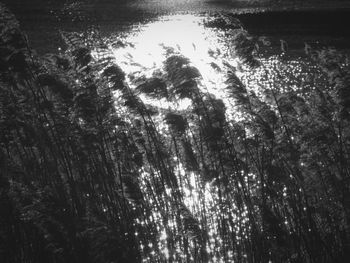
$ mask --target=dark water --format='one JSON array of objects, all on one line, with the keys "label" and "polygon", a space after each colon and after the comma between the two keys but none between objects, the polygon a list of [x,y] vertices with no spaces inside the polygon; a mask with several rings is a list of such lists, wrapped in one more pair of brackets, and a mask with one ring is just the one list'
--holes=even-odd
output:
[{"label": "dark water", "polygon": [[213,16],[217,14],[228,13],[235,15],[243,24],[250,34],[257,36],[266,36],[272,39],[271,43],[279,49],[280,39],[287,41],[290,50],[299,50],[303,48],[305,42],[319,46],[332,46],[341,50],[350,50],[350,31],[347,26],[350,22],[350,7],[335,5],[325,8],[310,8],[303,6],[296,11],[294,7],[287,9],[266,7],[254,8],[243,6],[231,1],[218,1],[184,0],[178,1],[168,0],[162,1],[158,0],[148,1],[130,1],[126,4],[109,1],[102,1],[101,5],[77,4],[63,5],[53,1],[48,5],[40,5],[38,0],[36,4],[27,2],[20,4],[8,1],[8,4],[20,20],[22,28],[28,36],[31,45],[40,55],[49,52],[57,52],[58,47],[65,47],[59,34],[59,30],[83,32],[92,27],[97,28],[104,37],[121,32],[128,32],[131,28],[156,20],[163,15],[168,15],[180,13],[188,13],[199,15]]},{"label": "dark water", "polygon": [[272,38],[278,38],[286,40],[289,44],[289,48],[299,48],[305,42],[319,46],[332,46],[338,49],[349,49],[350,45],[350,31],[348,27],[350,23],[350,10],[346,9],[342,9],[340,10],[294,11],[280,11],[266,12],[255,14],[244,14],[239,16],[239,18],[251,34],[269,36]]}]

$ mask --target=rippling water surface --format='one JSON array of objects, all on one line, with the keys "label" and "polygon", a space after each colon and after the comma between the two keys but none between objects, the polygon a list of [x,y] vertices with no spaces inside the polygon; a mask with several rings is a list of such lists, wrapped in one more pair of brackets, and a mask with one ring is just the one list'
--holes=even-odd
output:
[{"label": "rippling water surface", "polygon": [[[200,90],[212,94],[225,102],[230,118],[233,118],[236,112],[225,89],[228,70],[233,72],[239,76],[243,83],[258,93],[260,88],[266,85],[274,85],[278,82],[284,81],[295,87],[308,87],[312,84],[308,73],[318,71],[317,67],[311,63],[303,48],[288,50],[284,53],[280,50],[280,41],[273,39],[249,35],[240,24],[232,25],[235,29],[206,26],[211,22],[218,20],[217,16],[187,14],[165,15],[148,23],[133,26],[129,31],[114,35],[106,41],[112,44],[110,48],[114,55],[117,63],[127,75],[130,87],[136,86],[134,79],[156,77],[164,74],[164,61],[171,55],[178,55],[188,58],[192,66],[199,70],[200,75],[198,79]],[[260,63],[260,67],[250,68],[236,53],[236,40],[237,32],[244,32],[248,37],[255,41],[255,57]],[[189,100],[171,101],[162,100],[152,101],[146,96],[141,96],[145,102],[164,109],[184,109],[189,106]],[[219,17],[223,22],[229,18]],[[235,19],[233,23],[239,23]],[[303,47],[304,43],[299,46]]]},{"label": "rippling water surface", "polygon": [[[270,99],[262,96],[262,89],[282,87],[304,90],[311,89],[318,83],[322,83],[322,75],[319,68],[315,66],[302,49],[291,52],[287,50],[283,53],[275,42],[273,47],[272,39],[251,36],[240,27],[239,23],[234,26],[235,30],[207,26],[209,22],[218,18],[189,14],[166,15],[145,24],[134,26],[129,31],[105,38],[116,62],[127,75],[126,82],[139,96],[146,105],[151,105],[159,110],[159,114],[152,117],[156,125],[157,131],[164,136],[169,135],[169,131],[164,123],[164,115],[161,110],[192,112],[192,107],[190,99],[155,99],[143,94],[138,93],[137,88],[140,81],[154,77],[162,77],[166,74],[164,70],[166,59],[173,55],[187,58],[192,66],[198,70],[200,74],[196,79],[198,87],[203,94],[209,94],[215,98],[223,101],[226,108],[226,118],[228,122],[239,121],[241,117],[234,102],[230,97],[226,88],[227,72],[234,72],[250,91],[254,92],[268,103]],[[219,257],[223,244],[217,231],[220,227],[217,220],[217,206],[221,205],[217,186],[214,181],[203,182],[200,175],[195,172],[186,172],[181,162],[174,155],[175,172],[180,184],[180,188],[184,198],[184,203],[195,217],[200,221],[200,215],[205,214],[206,220],[205,224],[208,230],[208,238],[206,251],[210,257],[210,262],[232,262],[237,256],[233,250],[228,249],[225,253],[225,259]],[[165,229],[162,225],[157,223],[159,240],[157,244],[142,243],[140,248],[153,250],[154,256],[159,250],[166,261],[171,257],[178,260],[185,257],[180,249],[174,251],[170,254],[168,247],[169,238]],[[236,43],[237,32],[244,32],[248,38],[256,41],[254,55],[260,66],[251,67],[237,54]],[[231,221],[238,223],[229,232],[241,233],[236,242],[241,243],[240,237],[244,237],[249,229],[243,225],[248,221],[246,207],[238,209],[233,203],[226,213],[232,216]],[[161,222],[162,218],[161,213],[155,212],[144,222],[138,222],[142,224],[154,221]],[[252,182],[250,187],[254,190],[254,185],[259,183],[255,175],[249,173],[244,176],[244,180]],[[142,175],[143,188],[147,189],[147,181],[151,180],[149,171],[143,170]],[[117,110],[122,111],[122,106],[118,102],[121,95],[117,90],[115,94]],[[177,224],[173,219],[169,218],[168,227],[172,228]],[[173,194],[171,189],[165,189],[165,199]],[[152,262],[152,258],[146,257],[143,262]],[[95,49],[94,56],[99,57],[99,50]]]}]

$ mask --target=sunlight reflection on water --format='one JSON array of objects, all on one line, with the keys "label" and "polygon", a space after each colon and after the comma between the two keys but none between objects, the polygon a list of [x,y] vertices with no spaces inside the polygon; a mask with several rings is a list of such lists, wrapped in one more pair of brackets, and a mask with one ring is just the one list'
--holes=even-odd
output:
[{"label": "sunlight reflection on water", "polygon": [[[170,53],[184,56],[190,60],[192,66],[198,69],[201,75],[197,82],[201,92],[211,94],[225,103],[226,109],[226,116],[228,120],[239,120],[241,117],[225,89],[227,76],[227,72],[235,69],[235,73],[247,87],[259,96],[262,88],[271,87],[282,81],[286,82],[294,88],[309,87],[314,80],[309,78],[308,73],[319,70],[311,66],[301,58],[296,57],[287,59],[279,54],[265,58],[260,58],[261,66],[254,69],[244,65],[238,58],[234,51],[234,38],[223,29],[205,27],[204,22],[207,17],[190,14],[179,14],[161,17],[157,20],[144,25],[134,27],[129,34],[124,37],[126,44],[112,50],[118,64],[129,77],[127,80],[130,87],[135,88],[131,80],[144,77],[149,78],[164,73],[164,62]],[[191,101],[187,98],[175,101],[170,101],[163,99],[154,100],[140,93],[140,98],[147,104],[163,109],[185,110],[191,106]],[[276,53],[281,53],[277,48]]]},{"label": "sunlight reflection on water", "polygon": [[[127,41],[133,44],[125,48],[119,48],[114,50],[115,57],[123,70],[130,76],[142,76],[151,77],[157,70],[162,70],[164,62],[169,52],[180,54],[189,59],[192,65],[198,69],[201,74],[201,85],[206,91],[219,97],[224,98],[224,73],[212,67],[212,63],[219,64],[226,58],[234,67],[237,63],[237,59],[229,55],[229,49],[224,40],[222,31],[206,28],[203,24],[203,18],[195,15],[175,15],[164,17],[158,21],[150,23],[138,28],[127,37]],[[161,108],[172,108],[183,109],[188,107],[190,102],[187,100],[183,100],[176,105],[172,105],[163,101],[155,101],[149,102]],[[214,56],[211,51],[216,53]]]},{"label": "sunlight reflection on water", "polygon": [[[158,74],[164,74],[164,62],[170,54],[182,55],[190,60],[191,65],[198,69],[201,76],[196,79],[198,86],[202,93],[208,93],[223,101],[226,107],[226,118],[229,122],[238,121],[239,115],[233,101],[228,96],[225,82],[228,70],[236,69],[236,74],[249,89],[262,96],[260,91],[264,88],[270,88],[276,85],[284,86],[288,83],[288,87],[300,87],[311,86],[315,79],[308,79],[307,70],[319,70],[311,67],[301,59],[283,57],[279,55],[259,59],[262,65],[254,69],[250,68],[243,63],[233,51],[234,42],[224,30],[205,27],[203,23],[203,17],[188,14],[182,15],[165,16],[158,20],[135,28],[123,39],[126,44],[112,50],[118,64],[127,75],[126,83],[133,89],[137,88],[133,80],[142,77],[149,78]],[[186,171],[180,161],[174,158],[176,163],[175,172],[180,182],[180,186],[184,199],[184,203],[194,216],[206,213],[206,225],[209,235],[206,248],[207,253],[212,255],[211,262],[222,262],[214,255],[219,251],[223,241],[219,237],[217,232],[218,224],[215,218],[219,218],[216,207],[221,205],[218,190],[221,186],[212,181],[203,183],[198,173]],[[249,232],[249,226],[245,225],[248,220],[248,211],[244,204],[239,208],[231,203],[231,211],[225,210],[226,214],[231,216],[231,220],[239,223],[230,227],[230,231],[237,233],[237,242]],[[166,110],[186,110],[192,106],[189,99],[170,101],[163,99],[155,100],[141,94],[140,97],[144,103]],[[140,248],[147,247],[153,251],[161,251],[167,260],[170,256],[167,246],[168,235],[164,228],[157,227],[159,235],[158,250],[153,250],[153,244],[142,244]],[[165,116],[156,116],[157,124],[162,124],[157,127],[159,134],[169,132],[163,121]],[[149,171],[143,170],[141,174],[141,183],[144,188],[150,187],[144,182],[152,180]],[[162,215],[155,211],[149,220],[162,221]],[[253,173],[244,176],[245,181],[251,180],[259,184]],[[164,198],[172,195],[172,189],[165,188],[162,194]],[[233,262],[234,251],[227,249],[227,258]],[[176,223],[170,218],[168,222],[169,227],[175,227]],[[144,258],[144,262],[152,262],[151,259]],[[181,250],[178,257],[183,257]],[[227,64],[231,65],[231,68],[227,68]],[[154,205],[151,198],[150,205]],[[115,94],[117,100],[118,93]]]}]

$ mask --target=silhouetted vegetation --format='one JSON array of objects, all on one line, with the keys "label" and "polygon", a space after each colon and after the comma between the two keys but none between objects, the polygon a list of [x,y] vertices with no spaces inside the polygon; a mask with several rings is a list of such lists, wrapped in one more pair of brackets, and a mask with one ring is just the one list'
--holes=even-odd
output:
[{"label": "silhouetted vegetation", "polygon": [[[305,80],[287,82],[294,77],[282,75],[284,69],[276,68],[281,74],[268,86],[262,80],[259,95],[237,76],[234,67],[227,65],[227,90],[241,118],[227,119],[227,104],[199,88],[201,75],[186,57],[170,50],[162,71],[152,77],[134,80],[136,88],[131,88],[125,80],[126,76],[108,47],[96,35],[90,43],[72,33],[60,32],[68,47],[64,53],[38,57],[33,54],[14,16],[1,4],[0,13],[0,254],[0,262],[143,262],[270,262],[348,262],[350,247],[350,70],[346,57],[331,49],[309,50],[307,60],[320,70],[309,75],[308,81],[318,85],[306,85]],[[235,52],[253,71],[260,65],[255,56],[256,46],[249,34],[237,27]],[[186,110],[165,110],[143,103],[141,95],[160,100],[175,101],[187,98],[192,105]]]}]

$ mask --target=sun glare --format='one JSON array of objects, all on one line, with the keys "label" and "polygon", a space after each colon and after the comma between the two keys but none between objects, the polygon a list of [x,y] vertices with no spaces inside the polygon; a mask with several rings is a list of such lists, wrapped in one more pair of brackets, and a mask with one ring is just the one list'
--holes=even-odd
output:
[{"label": "sun glare", "polygon": [[[277,56],[266,59],[260,58],[261,66],[252,69],[245,65],[236,55],[233,50],[234,41],[221,29],[208,28],[204,24],[204,17],[189,14],[181,15],[164,16],[158,20],[136,27],[123,39],[124,43],[116,48],[111,48],[117,63],[126,74],[126,83],[132,89],[136,89],[135,79],[150,78],[164,74],[164,63],[170,55],[179,55],[187,58],[192,66],[199,70],[200,76],[196,78],[197,86],[203,94],[210,94],[223,101],[226,109],[225,113],[227,122],[240,121],[243,117],[230,97],[226,90],[227,71],[232,70],[247,88],[252,91],[263,100],[269,99],[261,97],[261,88],[272,88],[274,84],[284,86],[287,81],[292,81],[288,87],[300,86],[300,83],[294,82],[293,77],[301,80],[303,85],[309,85],[302,62],[297,60],[286,61]],[[241,223],[230,227],[230,231],[237,233],[237,242],[241,242],[242,237],[248,236],[249,226],[244,224],[248,221],[248,208],[243,204],[239,207],[232,203],[230,207],[221,206],[220,192],[223,187],[216,179],[204,182],[203,176],[196,172],[186,171],[184,164],[173,155],[172,159],[175,164],[174,171],[179,182],[184,205],[189,209],[193,216],[206,214],[206,223],[209,235],[206,250],[212,257],[213,262],[221,262],[215,255],[217,249],[223,244],[216,230],[218,226],[215,220],[219,216],[220,211],[230,216],[232,221]],[[181,111],[192,107],[192,101],[186,98],[177,101],[164,99],[153,99],[143,93],[137,95],[145,104],[150,105],[159,109]],[[163,256],[166,260],[175,255],[171,253],[178,253],[178,257],[183,257],[182,253],[168,250],[167,246],[169,238],[166,227],[173,228],[177,225],[171,217],[167,222],[167,226],[157,225],[159,241],[157,245]],[[158,179],[156,175],[146,169],[142,168],[141,175],[141,187],[153,191],[155,187],[147,183]],[[157,125],[157,132],[163,135],[170,132],[164,121],[163,113],[151,117]],[[159,212],[153,212],[148,222],[161,222],[163,215]],[[164,186],[164,191],[159,194],[165,199],[173,195],[173,189]],[[243,178],[247,184],[249,179],[259,183],[254,174],[248,174]],[[232,260],[235,256],[233,251],[227,250],[227,258]],[[147,247],[155,252],[153,244],[142,244],[142,247]],[[117,91],[115,95],[117,105],[121,93]],[[150,205],[156,205],[150,197]],[[144,262],[152,262],[149,258]],[[246,134],[249,138],[249,129]],[[240,182],[237,187],[241,187]],[[146,223],[141,221],[141,225]]]},{"label": "sun glare", "polygon": [[[181,55],[189,59],[192,65],[199,70],[201,77],[198,81],[200,87],[204,92],[208,92],[214,95],[218,98],[225,100],[227,97],[224,92],[225,71],[222,63],[224,60],[235,66],[238,60],[229,55],[229,49],[221,36],[223,32],[218,30],[205,27],[203,23],[203,17],[188,14],[182,15],[165,16],[158,20],[134,29],[126,39],[131,44],[121,48],[113,49],[117,62],[126,73],[127,75],[135,77],[140,76],[150,77],[163,69],[163,64],[169,53]],[[190,101],[185,99],[174,104],[166,101],[149,101],[145,96],[143,98],[145,102],[152,105],[163,108],[170,108],[185,109],[190,106]]]}]

